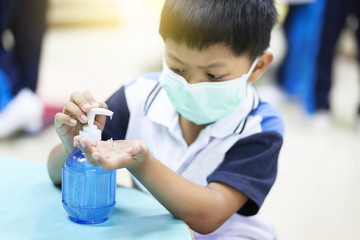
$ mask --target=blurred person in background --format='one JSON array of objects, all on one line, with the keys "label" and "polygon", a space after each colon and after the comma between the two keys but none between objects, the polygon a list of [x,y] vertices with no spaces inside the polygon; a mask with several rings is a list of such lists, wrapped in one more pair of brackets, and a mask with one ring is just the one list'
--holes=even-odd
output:
[{"label": "blurred person in background", "polygon": [[317,54],[320,44],[321,30],[323,22],[323,16],[326,0],[289,0],[285,1],[289,4],[289,9],[283,27],[287,44],[287,51],[283,61],[278,70],[278,75],[277,80],[281,90],[289,97],[294,99],[299,100],[306,113],[313,114],[315,111],[315,106],[313,96],[313,91],[315,84],[315,77]]},{"label": "blurred person in background", "polygon": [[[346,20],[349,15],[355,16],[359,22],[360,10],[360,4],[359,0],[327,0],[325,11],[323,24],[320,45],[317,62],[317,66],[316,83],[314,93],[315,110],[322,116],[323,120],[322,122],[331,122],[330,113],[330,108],[329,95],[332,83],[332,71],[333,59],[335,54],[336,46],[338,40],[341,32],[346,25]],[[358,56],[360,56],[359,52],[360,42],[360,30],[357,25],[356,35],[358,48]]]},{"label": "blurred person in background", "polygon": [[37,133],[42,127],[42,116],[44,107],[42,102],[36,94],[41,47],[46,24],[46,16],[47,0],[0,0],[0,28],[1,32],[0,51],[0,139],[5,138],[17,131],[22,130],[31,133]]}]

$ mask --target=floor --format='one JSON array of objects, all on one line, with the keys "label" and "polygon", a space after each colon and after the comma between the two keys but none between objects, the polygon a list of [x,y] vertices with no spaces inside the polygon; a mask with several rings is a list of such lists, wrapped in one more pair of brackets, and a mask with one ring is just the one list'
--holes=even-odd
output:
[{"label": "floor", "polygon": [[[354,240],[360,238],[360,192],[357,184],[360,183],[360,122],[356,112],[359,96],[359,80],[358,63],[346,55],[338,55],[334,70],[335,77],[334,90],[331,95],[333,121],[330,126],[325,126],[324,122],[317,123],[311,118],[305,115],[297,103],[281,97],[272,85],[275,70],[284,54],[284,41],[281,29],[276,27],[271,45],[276,57],[272,67],[259,85],[260,93],[280,110],[286,123],[286,132],[284,145],[280,156],[278,178],[262,208],[262,214],[276,226],[279,240],[286,239],[298,240],[341,239]],[[50,28],[45,36],[38,93],[47,105],[62,107],[73,91],[90,90],[98,100],[104,100],[119,87],[141,73],[149,71],[160,70],[163,48],[162,39],[157,35],[158,19],[158,10],[148,12],[134,3],[121,13],[122,18],[118,27],[100,28],[101,27]],[[59,142],[53,126],[49,126],[36,136],[18,135],[9,139],[0,141],[0,155],[45,163],[52,147]],[[118,173],[120,183],[125,185],[129,184],[126,171],[122,171]],[[342,41],[351,45],[351,36],[349,35]]]}]

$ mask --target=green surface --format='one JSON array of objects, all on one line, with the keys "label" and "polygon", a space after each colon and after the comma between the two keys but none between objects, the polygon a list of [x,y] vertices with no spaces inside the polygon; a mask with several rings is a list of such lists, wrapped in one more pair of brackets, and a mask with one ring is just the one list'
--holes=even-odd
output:
[{"label": "green surface", "polygon": [[118,187],[116,194],[116,206],[108,221],[104,223],[92,225],[85,225],[74,223],[70,220],[62,206],[61,199],[61,191],[53,186],[48,176],[45,164],[9,158],[0,156],[1,171],[0,178],[0,239],[12,240],[13,239],[34,239],[38,240],[45,239],[84,239],[88,240],[95,239],[136,239],[156,240],[167,239],[191,239],[190,231],[183,221],[176,219],[161,205],[152,197],[144,193],[134,189]]}]

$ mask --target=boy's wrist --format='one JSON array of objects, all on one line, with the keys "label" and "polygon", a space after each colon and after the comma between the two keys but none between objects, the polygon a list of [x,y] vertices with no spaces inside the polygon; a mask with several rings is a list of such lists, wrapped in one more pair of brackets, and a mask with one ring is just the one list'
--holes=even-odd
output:
[{"label": "boy's wrist", "polygon": [[72,152],[76,150],[76,146],[75,148],[72,141],[65,138],[62,138],[60,135],[59,137],[60,139],[64,148],[64,150],[66,153],[66,154],[70,155]]},{"label": "boy's wrist", "polygon": [[63,143],[63,151],[62,156],[64,156],[60,159],[63,159],[64,163],[65,163],[65,162],[69,156],[76,148],[72,147],[74,148],[73,150],[71,149],[69,150]]},{"label": "boy's wrist", "polygon": [[134,164],[130,166],[126,167],[126,169],[130,172],[135,175],[139,173],[144,169],[146,164],[148,161],[149,160],[145,159],[143,161],[137,164]]},{"label": "boy's wrist", "polygon": [[77,149],[71,145],[72,146],[66,146],[68,145],[63,143],[64,149],[64,153],[68,156],[74,151]]}]

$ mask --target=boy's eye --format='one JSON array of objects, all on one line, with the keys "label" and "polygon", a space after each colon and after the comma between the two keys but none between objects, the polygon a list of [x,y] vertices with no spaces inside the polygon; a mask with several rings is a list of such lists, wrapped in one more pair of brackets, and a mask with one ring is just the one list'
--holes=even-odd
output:
[{"label": "boy's eye", "polygon": [[223,77],[219,75],[209,74],[210,73],[207,74],[209,78],[210,77],[212,79],[218,80],[222,78]]},{"label": "boy's eye", "polygon": [[186,70],[183,69],[171,68],[170,68],[173,72],[178,73],[182,73]]}]

